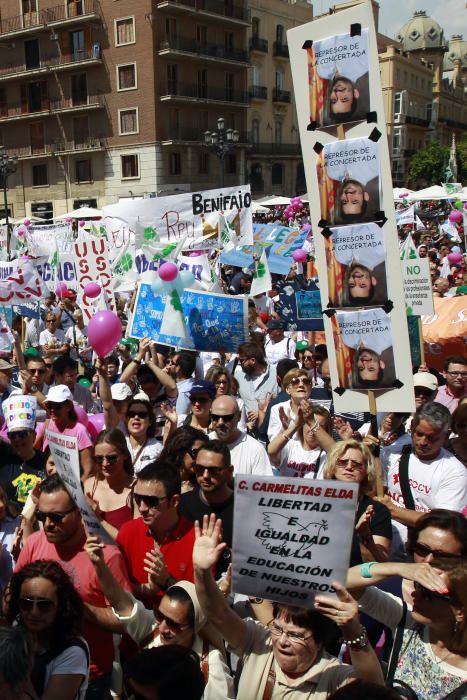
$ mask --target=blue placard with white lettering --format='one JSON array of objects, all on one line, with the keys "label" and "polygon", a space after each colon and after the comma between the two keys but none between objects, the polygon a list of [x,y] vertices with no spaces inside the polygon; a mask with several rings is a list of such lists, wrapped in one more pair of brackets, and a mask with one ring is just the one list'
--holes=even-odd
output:
[{"label": "blue placard with white lettering", "polygon": [[254,246],[245,246],[241,248],[221,253],[220,262],[238,267],[250,267],[254,264],[253,254],[261,255],[262,248],[266,247],[269,268],[272,273],[283,275],[287,275],[293,262],[292,254],[294,250],[302,248],[310,229],[299,230],[273,224],[271,225],[253,224],[253,232]]},{"label": "blue placard with white lettering", "polygon": [[293,332],[298,330],[307,331],[319,331],[324,330],[324,326],[321,305],[320,293],[313,281],[308,282],[300,275],[296,281],[282,285],[279,296],[279,300],[275,302],[274,309],[280,316],[281,320],[285,323],[286,330]]},{"label": "blue placard with white lettering", "polygon": [[236,352],[239,344],[246,341],[248,334],[247,310],[247,296],[232,296],[199,291],[186,290],[181,297],[182,308],[189,336],[189,340],[173,336],[164,335],[160,333],[166,298],[155,294],[149,284],[141,283],[133,314],[130,336],[138,339],[149,337],[158,343],[202,351],[218,351],[223,349],[227,352]]}]

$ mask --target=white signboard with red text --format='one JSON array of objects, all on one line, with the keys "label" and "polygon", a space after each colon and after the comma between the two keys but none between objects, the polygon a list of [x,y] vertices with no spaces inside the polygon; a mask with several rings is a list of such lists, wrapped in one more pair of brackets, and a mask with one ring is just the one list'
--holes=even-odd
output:
[{"label": "white signboard with red text", "polygon": [[83,291],[87,284],[94,282],[100,285],[102,289],[101,296],[104,295],[105,304],[108,309],[112,311],[116,309],[111,272],[108,259],[107,246],[106,238],[101,238],[88,238],[84,240],[75,242],[74,247],[76,259],[76,271],[78,279],[78,290],[83,294],[81,308],[86,317],[86,321],[89,321],[96,312],[96,301],[87,297]]}]

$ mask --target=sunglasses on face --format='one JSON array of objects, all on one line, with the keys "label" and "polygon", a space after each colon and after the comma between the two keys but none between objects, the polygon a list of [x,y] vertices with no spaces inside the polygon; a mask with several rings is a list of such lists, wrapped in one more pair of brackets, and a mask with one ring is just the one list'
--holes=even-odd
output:
[{"label": "sunglasses on face", "polygon": [[211,413],[211,420],[214,422],[218,422],[221,418],[226,424],[226,422],[230,422],[232,420],[236,417],[236,414],[229,414],[223,415]]},{"label": "sunglasses on face", "polygon": [[131,419],[138,418],[145,420],[144,419],[148,418],[149,414],[147,411],[129,410],[127,413],[127,417]]},{"label": "sunglasses on face", "polygon": [[441,550],[433,550],[428,546],[418,541],[413,547],[414,553],[423,558],[425,558],[431,555],[435,558],[454,559],[460,559],[461,555],[445,552]]},{"label": "sunglasses on face", "polygon": [[36,517],[39,522],[45,522],[47,518],[55,524],[59,524],[69,513],[73,512],[77,509],[74,508],[62,513],[60,512],[46,512],[39,510],[36,511]]},{"label": "sunglasses on face", "polygon": [[187,450],[187,454],[188,454],[193,458],[191,459],[195,459],[198,453],[201,448],[193,448],[189,450]]},{"label": "sunglasses on face", "polygon": [[105,459],[105,461],[110,464],[114,464],[119,459],[120,455],[116,453],[112,453],[114,454],[104,455],[96,455],[94,456],[94,460],[97,464],[102,465]]},{"label": "sunglasses on face", "polygon": [[35,369],[31,368],[28,370],[30,373],[31,374],[43,374],[47,371],[46,370],[45,368],[39,368]]},{"label": "sunglasses on face", "polygon": [[186,623],[184,624],[178,623],[174,621],[166,616],[158,609],[156,613],[155,611],[155,616],[159,625],[164,621],[171,631],[175,632],[179,632],[190,626]]},{"label": "sunglasses on face", "polygon": [[422,596],[425,600],[440,600],[447,603],[454,605],[458,604],[456,600],[451,595],[447,594],[438,593],[437,591],[433,591],[425,587],[417,582],[415,582],[415,589],[419,591]]},{"label": "sunglasses on face", "polygon": [[24,612],[28,612],[32,611],[35,606],[39,613],[45,613],[50,611],[55,605],[54,601],[44,598],[23,597],[19,599],[19,608]]},{"label": "sunglasses on face", "polygon": [[207,470],[210,477],[218,477],[225,469],[225,467],[217,467],[207,466],[197,463],[194,466],[194,470],[197,476],[202,476]]},{"label": "sunglasses on face", "polygon": [[140,507],[141,503],[144,502],[148,508],[158,508],[161,502],[169,500],[168,497],[147,496],[145,495],[134,493],[133,496],[135,502],[138,507]]},{"label": "sunglasses on face", "polygon": [[194,403],[202,404],[200,405],[206,404],[212,400],[208,397],[198,396],[194,396],[189,399],[191,404],[196,404]]},{"label": "sunglasses on face", "polygon": [[17,430],[19,431],[7,432],[8,439],[11,440],[9,441],[16,439],[24,439],[29,436],[29,431],[27,430]]},{"label": "sunglasses on face", "polygon": [[67,402],[62,402],[60,403],[48,401],[47,403],[46,401],[46,405],[49,410],[59,410],[65,406]]},{"label": "sunglasses on face", "polygon": [[311,380],[307,377],[295,377],[290,381],[289,385],[296,388],[297,387],[301,385],[306,386],[310,386],[311,384]]}]

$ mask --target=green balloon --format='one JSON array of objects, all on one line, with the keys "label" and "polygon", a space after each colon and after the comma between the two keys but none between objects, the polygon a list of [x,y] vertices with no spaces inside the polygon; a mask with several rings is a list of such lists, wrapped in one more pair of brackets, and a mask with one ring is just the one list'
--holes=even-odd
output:
[{"label": "green balloon", "polygon": [[455,208],[459,210],[462,210],[463,208],[463,204],[464,204],[461,200],[457,200],[454,204]]}]

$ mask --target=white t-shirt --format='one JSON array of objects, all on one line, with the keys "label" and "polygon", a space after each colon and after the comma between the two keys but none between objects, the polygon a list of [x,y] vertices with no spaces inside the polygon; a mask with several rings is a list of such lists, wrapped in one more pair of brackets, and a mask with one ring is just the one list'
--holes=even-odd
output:
[{"label": "white t-shirt", "polygon": [[[241,474],[252,474],[268,476],[273,476],[273,471],[266,450],[257,440],[243,431],[238,438],[232,443],[227,444],[231,454],[231,458],[234,469],[234,475]],[[209,437],[216,439],[216,433],[212,432]]]},{"label": "white t-shirt", "polygon": [[281,451],[278,461],[277,475],[282,476],[290,476],[300,478],[316,478],[321,479],[326,461],[326,453],[322,448],[318,447],[312,450],[305,450],[302,446],[299,440],[289,440]]},{"label": "white t-shirt", "polygon": [[138,456],[136,460],[133,464],[134,473],[136,475],[146,466],[151,462],[154,461],[161,452],[163,447],[160,441],[153,437],[148,438],[144,447],[140,452],[140,446],[133,448],[130,441],[130,437],[128,435],[126,438],[127,445],[133,461]]},{"label": "white t-shirt", "polygon": [[268,364],[274,366],[282,359],[294,359],[295,357],[296,343],[289,337],[284,337],[280,342],[273,342],[268,338],[265,344],[265,353]]},{"label": "white t-shirt", "polygon": [[56,657],[46,666],[44,687],[46,688],[51,676],[56,675],[82,675],[84,678],[79,690],[75,697],[75,700],[84,700],[88,685],[89,664],[87,654],[81,647],[75,646],[71,646]]},{"label": "white t-shirt", "polygon": [[58,328],[52,333],[48,330],[41,331],[39,338],[39,344],[42,346],[49,345],[49,349],[55,347],[59,348],[63,346],[66,342],[65,335],[64,331]]},{"label": "white t-shirt", "polygon": [[[461,462],[443,447],[439,455],[436,459],[421,461],[415,454],[410,455],[408,472],[410,485],[415,504],[415,510],[419,512],[427,512],[436,508],[442,508],[461,512],[467,505],[467,471]],[[393,453],[388,455],[387,462],[382,454],[383,470],[387,467],[387,482],[388,494],[395,505],[405,508],[399,481],[399,462],[402,455]],[[391,550],[391,560],[397,560],[404,559],[404,544],[407,539],[407,527],[392,519],[393,535]]]},{"label": "white t-shirt", "polygon": [[[277,435],[283,431],[283,428],[279,413],[280,408],[284,409],[286,416],[292,421],[294,420],[295,414],[291,409],[291,401],[289,400],[284,402],[278,403],[271,407],[269,423],[267,432],[269,441],[270,441]],[[297,431],[296,431],[290,441],[298,441]]]}]

